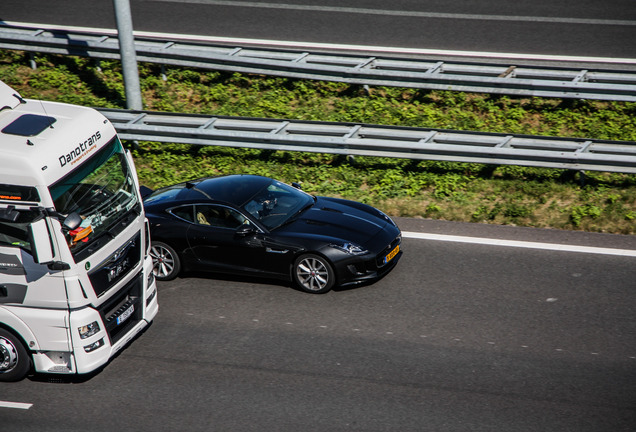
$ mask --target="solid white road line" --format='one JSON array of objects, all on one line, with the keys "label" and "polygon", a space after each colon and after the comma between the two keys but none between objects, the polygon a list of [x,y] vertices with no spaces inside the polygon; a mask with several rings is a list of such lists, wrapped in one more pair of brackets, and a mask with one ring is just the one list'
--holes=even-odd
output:
[{"label": "solid white road line", "polygon": [[439,241],[456,242],[508,247],[512,247],[559,251],[621,256],[636,257],[636,250],[594,247],[535,242],[506,240],[476,237],[445,235],[425,233],[409,232],[402,232],[403,238],[408,238]]},{"label": "solid white road line", "polygon": [[33,405],[34,404],[26,403],[11,402],[5,401],[0,401],[0,408],[7,408],[22,409],[26,410],[32,407]]},{"label": "solid white road line", "polygon": [[[619,58],[551,55],[468,51],[429,49],[354,45],[273,40],[192,35],[169,33],[134,31],[135,37],[147,37],[173,41],[184,40],[195,42],[257,45],[267,47],[282,47],[296,49],[323,49],[349,51],[360,51],[393,54],[460,57],[473,57],[499,59],[572,62],[616,64],[636,64],[636,59],[630,58]],[[57,25],[15,22],[7,21],[5,25],[20,27],[36,28],[46,30],[62,30],[72,32],[89,32],[104,35],[116,36],[118,32],[114,29],[110,29]]]},{"label": "solid white road line", "polygon": [[[181,0],[185,3],[218,6],[271,9],[277,9],[320,12],[391,16],[423,18],[444,19],[485,20],[520,22],[531,22],[590,25],[607,25],[636,26],[636,20],[622,20],[587,18],[555,17],[476,14],[449,13],[418,11],[410,11],[332,6],[287,4],[283,3],[271,3],[240,1],[214,0]],[[172,2],[175,0],[156,0],[166,2]]]}]

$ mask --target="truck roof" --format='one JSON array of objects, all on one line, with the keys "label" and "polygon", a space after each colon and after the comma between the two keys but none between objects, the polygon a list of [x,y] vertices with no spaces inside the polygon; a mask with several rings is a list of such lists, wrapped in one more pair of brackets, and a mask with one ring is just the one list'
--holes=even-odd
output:
[{"label": "truck roof", "polygon": [[6,184],[47,187],[54,183],[69,173],[112,139],[116,134],[114,127],[101,113],[91,108],[74,105],[21,98],[18,93],[0,81],[0,138],[0,184]]}]

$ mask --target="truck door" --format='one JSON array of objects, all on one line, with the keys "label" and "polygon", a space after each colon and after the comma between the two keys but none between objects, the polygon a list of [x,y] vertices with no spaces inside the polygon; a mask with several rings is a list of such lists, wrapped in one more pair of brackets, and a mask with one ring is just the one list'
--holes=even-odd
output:
[{"label": "truck door", "polygon": [[[47,219],[39,219],[38,227],[46,229],[41,233],[42,237],[35,239],[29,233],[35,214],[31,211],[22,211],[14,210],[17,214],[12,221],[0,218],[0,306],[5,305],[40,307],[51,309],[67,310],[68,306],[64,276],[64,269],[53,270],[45,263],[38,263],[35,244],[37,241],[41,251],[47,252],[48,247],[51,251],[51,257],[56,246],[52,242],[56,241],[50,233]],[[47,259],[42,252],[40,258]]]}]

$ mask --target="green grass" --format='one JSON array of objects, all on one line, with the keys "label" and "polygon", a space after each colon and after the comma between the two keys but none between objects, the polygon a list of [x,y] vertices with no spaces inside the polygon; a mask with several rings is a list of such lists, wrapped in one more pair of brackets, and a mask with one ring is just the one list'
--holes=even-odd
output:
[{"label": "green grass", "polygon": [[[391,215],[526,226],[630,234],[636,233],[636,175],[587,172],[585,178],[572,171],[521,167],[363,157],[353,159],[327,154],[297,153],[153,143],[145,142],[134,152],[140,181],[151,188],[201,176],[237,173],[249,173],[275,177],[287,182],[300,181],[308,192],[357,200],[373,204]],[[235,116],[363,123],[548,136],[636,141],[636,103],[529,98],[381,87],[366,89],[356,85],[174,68],[166,68],[167,81],[162,81],[160,66],[140,63],[141,85],[145,107],[150,110]],[[98,107],[125,108],[124,88],[119,62],[102,60],[99,70],[95,61],[82,58],[54,56],[36,56],[38,69],[29,68],[28,55],[21,52],[0,51],[0,79],[18,90],[25,97],[59,101]]]}]

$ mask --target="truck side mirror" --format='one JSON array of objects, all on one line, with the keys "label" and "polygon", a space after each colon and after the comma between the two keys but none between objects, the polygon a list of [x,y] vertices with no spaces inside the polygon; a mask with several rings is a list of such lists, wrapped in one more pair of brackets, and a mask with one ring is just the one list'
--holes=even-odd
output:
[{"label": "truck side mirror", "polygon": [[28,236],[34,261],[37,263],[48,263],[54,261],[54,253],[51,241],[51,237],[45,219],[40,219],[28,225]]},{"label": "truck side mirror", "polygon": [[72,213],[71,213],[64,219],[63,224],[67,229],[72,231],[73,230],[80,226],[80,225],[82,221],[81,217],[78,213],[74,212]]}]

